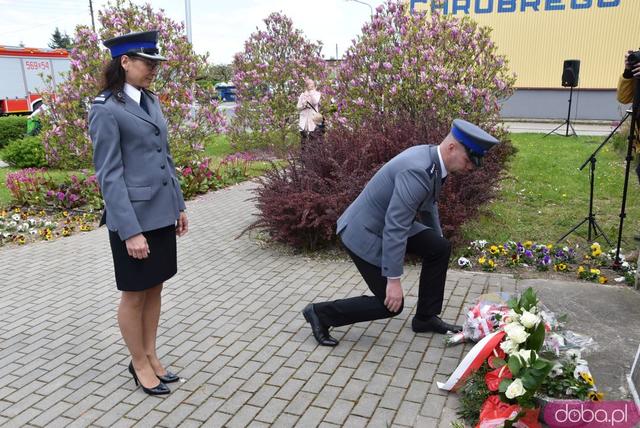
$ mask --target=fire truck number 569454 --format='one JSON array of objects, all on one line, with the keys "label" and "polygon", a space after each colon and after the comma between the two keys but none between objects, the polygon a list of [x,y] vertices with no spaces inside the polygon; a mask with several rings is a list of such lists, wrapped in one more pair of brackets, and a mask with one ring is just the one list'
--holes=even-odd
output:
[{"label": "fire truck number 569454", "polygon": [[41,92],[46,89],[49,81],[55,86],[64,80],[70,67],[69,52],[63,49],[43,49],[0,46],[0,115],[13,114],[23,114],[33,112],[42,102]]}]

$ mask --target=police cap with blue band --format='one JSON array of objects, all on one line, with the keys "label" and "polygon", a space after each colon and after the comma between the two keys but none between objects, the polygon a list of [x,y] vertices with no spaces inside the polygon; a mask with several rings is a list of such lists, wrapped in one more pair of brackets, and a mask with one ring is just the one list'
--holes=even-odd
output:
[{"label": "police cap with blue band", "polygon": [[451,129],[451,133],[456,140],[464,146],[471,161],[479,168],[482,164],[482,159],[486,152],[498,143],[498,140],[479,127],[471,123],[461,119],[454,119]]},{"label": "police cap with blue band", "polygon": [[130,33],[103,41],[104,46],[110,50],[112,59],[123,55],[139,57],[157,61],[166,61],[166,58],[160,55],[157,47],[158,31],[152,31]]}]

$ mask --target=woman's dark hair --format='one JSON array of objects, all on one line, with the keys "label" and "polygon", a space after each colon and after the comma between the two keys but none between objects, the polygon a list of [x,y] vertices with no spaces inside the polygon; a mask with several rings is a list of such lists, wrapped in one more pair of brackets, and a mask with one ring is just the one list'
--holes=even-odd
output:
[{"label": "woman's dark hair", "polygon": [[116,57],[111,60],[104,68],[102,73],[101,92],[107,90],[114,92],[121,91],[124,86],[125,80],[125,72],[121,64],[121,57]]}]

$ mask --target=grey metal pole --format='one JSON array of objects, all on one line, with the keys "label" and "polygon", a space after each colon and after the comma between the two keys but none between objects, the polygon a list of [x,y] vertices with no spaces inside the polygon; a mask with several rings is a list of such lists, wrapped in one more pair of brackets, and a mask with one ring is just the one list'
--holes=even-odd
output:
[{"label": "grey metal pole", "polygon": [[373,8],[370,4],[360,0],[345,0],[347,1],[351,1],[365,5],[369,7],[370,9],[370,14],[372,18],[373,16]]},{"label": "grey metal pole", "polygon": [[191,13],[190,0],[185,0],[185,23],[187,34],[187,38],[190,43],[192,43],[191,19]]},{"label": "grey metal pole", "polygon": [[92,27],[93,32],[95,33],[95,25],[93,8],[92,4],[92,0],[89,0],[89,5],[91,17]]}]

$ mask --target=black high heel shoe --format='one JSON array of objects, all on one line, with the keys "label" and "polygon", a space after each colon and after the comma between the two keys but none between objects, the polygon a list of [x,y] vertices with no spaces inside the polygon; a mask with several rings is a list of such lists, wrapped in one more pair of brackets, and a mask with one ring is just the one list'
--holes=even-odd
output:
[{"label": "black high heel shoe", "polygon": [[146,388],[139,380],[134,368],[131,361],[128,368],[130,373],[133,377],[136,386],[140,385],[145,393],[152,395],[163,395],[168,394],[172,391],[161,381],[158,385],[152,388]]},{"label": "black high heel shoe", "polygon": [[167,370],[166,374],[162,376],[156,374],[156,376],[161,382],[166,383],[171,383],[176,382],[180,380],[179,376]]}]

